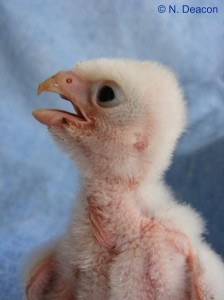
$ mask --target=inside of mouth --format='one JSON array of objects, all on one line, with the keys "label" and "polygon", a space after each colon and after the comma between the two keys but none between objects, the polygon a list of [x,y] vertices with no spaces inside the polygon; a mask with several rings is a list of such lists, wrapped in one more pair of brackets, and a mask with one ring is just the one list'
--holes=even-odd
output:
[{"label": "inside of mouth", "polygon": [[69,98],[62,94],[60,94],[60,97],[65,100],[69,101],[72,105],[73,107],[73,112],[69,112],[69,110],[67,113],[76,117],[77,118],[84,120],[85,120],[85,119],[80,109],[73,103],[71,101]]}]

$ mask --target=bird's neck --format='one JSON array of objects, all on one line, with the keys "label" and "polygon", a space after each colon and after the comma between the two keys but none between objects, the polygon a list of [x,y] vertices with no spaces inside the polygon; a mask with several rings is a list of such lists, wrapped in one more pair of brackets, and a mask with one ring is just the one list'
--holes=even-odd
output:
[{"label": "bird's neck", "polygon": [[141,183],[136,180],[121,182],[122,181],[112,182],[107,179],[103,180],[95,180],[87,180],[85,186],[88,214],[91,228],[98,243],[110,249],[114,247],[119,239],[121,240],[124,234],[127,238],[128,232],[132,232],[132,238],[134,233],[138,234],[139,227],[141,223],[142,213],[138,206],[138,199],[140,196],[139,188]]}]

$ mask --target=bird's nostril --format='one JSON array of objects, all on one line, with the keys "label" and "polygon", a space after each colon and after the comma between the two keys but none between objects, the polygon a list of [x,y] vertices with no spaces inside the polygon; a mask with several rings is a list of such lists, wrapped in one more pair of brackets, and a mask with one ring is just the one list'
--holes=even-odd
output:
[{"label": "bird's nostril", "polygon": [[70,84],[71,82],[72,84],[72,79],[71,78],[67,78],[66,81],[66,83]]}]

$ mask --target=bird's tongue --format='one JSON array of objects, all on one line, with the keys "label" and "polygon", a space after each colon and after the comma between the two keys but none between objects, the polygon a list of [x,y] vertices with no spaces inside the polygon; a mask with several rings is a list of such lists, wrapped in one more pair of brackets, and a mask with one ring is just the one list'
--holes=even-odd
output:
[{"label": "bird's tongue", "polygon": [[88,87],[88,83],[77,76],[74,72],[70,71],[62,71],[49,78],[40,84],[38,88],[37,95],[44,91],[49,91],[57,93],[64,99],[69,101],[72,103],[76,113],[72,113],[61,110],[55,109],[38,109],[33,112],[33,116],[41,123],[48,126],[60,125],[64,123],[68,124],[70,122],[76,124],[88,121],[88,118],[85,113],[83,107],[86,103]]}]

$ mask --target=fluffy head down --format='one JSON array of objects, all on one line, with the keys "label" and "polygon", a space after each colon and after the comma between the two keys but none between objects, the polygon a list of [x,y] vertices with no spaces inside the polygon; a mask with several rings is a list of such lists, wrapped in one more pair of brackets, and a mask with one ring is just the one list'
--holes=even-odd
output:
[{"label": "fluffy head down", "polygon": [[[127,181],[138,181],[147,176],[153,179],[158,179],[170,164],[171,156],[178,138],[185,128],[186,122],[186,111],[181,90],[172,72],[158,63],[116,59],[101,59],[97,60],[84,62],[74,66],[71,70],[76,76],[86,84],[86,94],[88,99],[85,106],[85,113],[91,121],[91,126],[77,126],[70,122],[62,122],[59,126],[49,125],[50,131],[55,138],[77,164],[83,177],[92,177],[104,179]],[[111,97],[111,101],[99,102],[99,92],[109,93],[106,97]],[[109,86],[110,90],[101,91],[104,86]],[[113,95],[110,95],[112,89]]]}]

